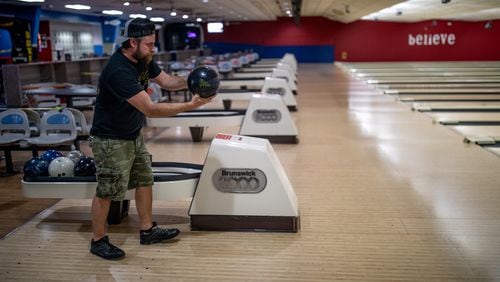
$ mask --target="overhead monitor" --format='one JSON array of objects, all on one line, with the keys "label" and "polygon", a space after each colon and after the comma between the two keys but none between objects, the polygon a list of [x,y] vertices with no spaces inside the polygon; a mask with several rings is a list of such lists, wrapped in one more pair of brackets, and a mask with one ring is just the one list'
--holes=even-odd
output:
[{"label": "overhead monitor", "polygon": [[208,33],[222,33],[223,31],[224,26],[222,22],[213,22],[211,23],[207,23],[207,29]]}]

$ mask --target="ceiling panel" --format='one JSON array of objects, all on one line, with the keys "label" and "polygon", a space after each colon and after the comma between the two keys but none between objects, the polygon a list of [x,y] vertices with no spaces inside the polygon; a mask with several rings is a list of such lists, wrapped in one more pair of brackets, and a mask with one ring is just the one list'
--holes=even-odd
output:
[{"label": "ceiling panel", "polygon": [[[292,0],[129,0],[130,6],[123,6],[124,0],[87,0],[83,1],[73,0],[46,0],[42,5],[43,9],[95,15],[101,15],[102,10],[113,9],[123,11],[123,15],[118,17],[122,19],[127,19],[131,13],[139,13],[151,17],[163,17],[167,22],[192,21],[194,17],[202,17],[204,21],[271,21],[281,17],[287,16],[285,11],[292,6]],[[500,19],[500,0],[452,0],[445,5],[439,0],[412,0],[408,1],[398,0],[302,0],[301,16],[320,16],[345,23],[352,22],[369,15],[368,19],[404,22],[411,22],[436,19],[481,21],[485,20]],[[78,11],[65,9],[64,4],[74,4],[80,2],[93,8],[87,11]],[[21,5],[34,5],[12,0],[0,0],[0,3],[13,3]],[[176,10],[178,14],[175,18],[169,15],[172,9]],[[190,17],[187,21],[180,19],[184,13]],[[144,10],[148,6],[153,7],[152,11]],[[382,10],[380,13],[372,14],[372,13]],[[392,6],[396,4],[406,6]]]},{"label": "ceiling panel", "polygon": [[404,1],[400,0],[380,0],[376,1],[370,0],[319,0],[315,1],[311,0],[305,0],[302,5],[302,16],[322,16],[327,18],[345,23],[355,21],[364,16]]},{"label": "ceiling panel", "polygon": [[500,19],[500,0],[451,0],[449,3],[445,4],[438,0],[412,0],[410,1],[403,1],[397,5],[370,16],[370,19],[405,22],[413,22],[436,19],[451,20],[461,20],[476,21]]}]

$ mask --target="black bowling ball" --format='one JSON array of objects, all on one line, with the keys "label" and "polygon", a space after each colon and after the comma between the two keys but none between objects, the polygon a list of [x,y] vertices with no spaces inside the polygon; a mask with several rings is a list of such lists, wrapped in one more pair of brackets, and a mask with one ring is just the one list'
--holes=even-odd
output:
[{"label": "black bowling ball", "polygon": [[95,166],[94,159],[90,157],[82,156],[75,165],[75,167],[74,172],[75,176],[94,176],[96,172],[96,168]]},{"label": "black bowling ball", "polygon": [[215,95],[218,89],[220,84],[220,80],[217,72],[213,69],[205,66],[201,66],[194,69],[189,75],[187,81],[188,87],[191,92],[198,95],[203,98],[207,98]]}]

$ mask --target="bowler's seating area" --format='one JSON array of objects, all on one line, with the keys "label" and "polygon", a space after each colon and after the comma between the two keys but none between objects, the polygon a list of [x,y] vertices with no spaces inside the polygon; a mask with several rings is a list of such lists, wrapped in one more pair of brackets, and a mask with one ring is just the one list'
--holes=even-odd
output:
[{"label": "bowler's seating area", "polygon": [[36,111],[31,109],[23,108],[22,111],[26,113],[29,123],[30,129],[30,133],[31,131],[30,137],[34,136],[38,136],[40,132],[39,131],[41,120],[40,114]]},{"label": "bowler's seating area", "polygon": [[[39,108],[51,108],[63,106],[66,106],[65,98],[60,98],[55,95],[49,94],[42,94],[38,95],[31,95],[29,100],[32,107]],[[72,107],[81,110],[92,110],[95,104],[96,98],[94,97],[72,97]],[[70,83],[66,83],[62,84],[53,82],[48,82],[44,83],[38,83],[34,84],[26,85],[21,88],[24,90],[29,90],[41,88],[53,88],[57,89],[70,87],[75,85]],[[94,86],[84,84],[83,86],[92,87],[96,87]]]},{"label": "bowler's seating area", "polygon": [[90,132],[91,124],[87,121],[85,116],[82,111],[79,110],[74,108],[67,108],[73,115],[75,119],[76,128],[77,134],[77,136],[76,140],[88,140]]},{"label": "bowler's seating area", "polygon": [[[148,86],[148,94],[149,94],[152,101],[156,103],[161,102],[165,102],[166,99],[167,101],[167,97],[164,97],[162,89],[158,84],[154,82],[150,82]],[[170,96],[168,96],[168,100],[170,100]]]},{"label": "bowler's seating area", "polygon": [[31,134],[30,126],[27,114],[24,111],[15,109],[9,109],[5,111],[0,113],[0,144],[9,144],[21,141],[30,138]]},{"label": "bowler's seating area", "polygon": [[[34,106],[38,108],[50,108],[67,105],[59,98],[52,95],[34,95],[33,99]],[[93,110],[93,106],[95,103],[95,98],[91,97],[92,98],[84,97],[74,97],[73,100],[73,107],[77,109],[84,110]]]},{"label": "bowler's seating area", "polygon": [[95,105],[96,99],[95,97],[77,97],[73,98],[73,108],[75,108],[81,110],[93,110],[93,106]]},{"label": "bowler's seating area", "polygon": [[[58,106],[62,105],[61,104],[61,100],[54,95],[47,94],[45,95],[34,95],[30,97],[29,101],[30,105],[34,107],[45,108],[50,108]],[[43,83],[39,83],[26,85],[22,86],[22,90],[27,90],[36,89],[42,87],[51,87],[56,84],[53,82],[45,82]]]},{"label": "bowler's seating area", "polygon": [[34,99],[35,106],[39,108],[52,108],[57,106],[61,106],[61,100],[53,95],[34,95],[33,99]]},{"label": "bowler's seating area", "polygon": [[44,113],[41,119],[40,126],[40,135],[26,139],[29,144],[37,146],[38,145],[55,145],[69,142],[73,142],[77,136],[77,132],[75,118],[71,112],[65,108],[61,110],[51,110]]},{"label": "bowler's seating area", "polygon": [[[88,136],[89,129],[84,116],[81,112],[75,109],[59,109],[46,111],[40,119],[38,113],[30,109],[8,109],[0,113],[0,147],[4,152],[6,164],[6,174],[11,174],[15,173],[12,162],[11,151],[31,151],[34,158],[38,155],[38,151],[50,149],[55,149],[65,151],[69,151],[79,147],[78,140],[86,139],[80,136]],[[76,119],[73,112],[77,115]]]}]

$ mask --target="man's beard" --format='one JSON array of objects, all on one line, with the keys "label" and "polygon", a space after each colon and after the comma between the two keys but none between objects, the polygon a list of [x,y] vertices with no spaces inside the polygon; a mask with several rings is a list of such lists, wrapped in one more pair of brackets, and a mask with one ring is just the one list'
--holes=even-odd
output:
[{"label": "man's beard", "polygon": [[146,66],[152,61],[153,55],[145,55],[141,54],[139,50],[136,50],[136,52],[134,52],[133,56],[138,62],[138,64]]}]

